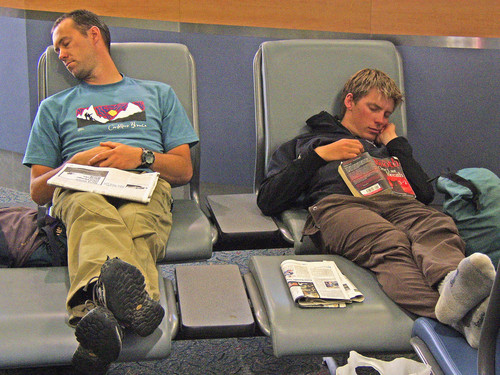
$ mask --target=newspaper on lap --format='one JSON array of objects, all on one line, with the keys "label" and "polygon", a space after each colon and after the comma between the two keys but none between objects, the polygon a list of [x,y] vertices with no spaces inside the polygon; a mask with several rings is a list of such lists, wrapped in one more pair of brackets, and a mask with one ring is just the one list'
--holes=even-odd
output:
[{"label": "newspaper on lap", "polygon": [[364,298],[363,294],[341,272],[334,261],[306,261],[286,260],[281,263],[281,268],[293,299],[300,307],[307,308],[345,308],[347,303],[356,302],[362,302]]},{"label": "newspaper on lap", "polygon": [[48,180],[48,184],[74,190],[86,191],[129,200],[145,203],[149,202],[158,180],[159,173],[155,172],[149,173],[136,173],[114,168],[96,167],[67,163],[58,173]]}]

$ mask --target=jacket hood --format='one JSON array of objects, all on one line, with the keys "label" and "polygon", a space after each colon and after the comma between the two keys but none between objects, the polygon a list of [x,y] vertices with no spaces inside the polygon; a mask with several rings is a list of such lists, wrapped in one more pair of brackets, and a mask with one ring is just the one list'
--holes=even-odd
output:
[{"label": "jacket hood", "polygon": [[306,123],[313,133],[334,133],[351,135],[351,133],[341,124],[340,119],[336,116],[334,116],[329,113],[325,111],[323,111],[307,119]]}]

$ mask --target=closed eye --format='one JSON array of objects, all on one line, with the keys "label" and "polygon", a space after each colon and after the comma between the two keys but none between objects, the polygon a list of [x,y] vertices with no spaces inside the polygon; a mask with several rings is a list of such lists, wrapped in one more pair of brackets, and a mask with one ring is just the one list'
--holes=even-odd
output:
[{"label": "closed eye", "polygon": [[[383,108],[375,104],[372,104],[368,106],[370,110],[371,111],[375,113],[379,112],[383,110]],[[388,119],[392,114],[392,112],[390,111],[385,111],[384,114],[384,118]]]},{"label": "closed eye", "polygon": [[64,48],[66,48],[69,46],[70,42],[71,41],[67,38],[63,38],[63,39],[59,41],[59,42],[54,45],[54,49],[57,54],[61,53],[60,52],[60,46]]}]

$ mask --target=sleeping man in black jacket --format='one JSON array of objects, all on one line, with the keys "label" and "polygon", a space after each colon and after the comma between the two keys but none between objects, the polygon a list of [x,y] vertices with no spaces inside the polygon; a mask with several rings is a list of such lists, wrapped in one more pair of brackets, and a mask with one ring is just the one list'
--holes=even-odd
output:
[{"label": "sleeping man in black jacket", "polygon": [[[434,199],[434,191],[427,175],[412,155],[412,148],[405,138],[397,136],[394,124],[388,118],[404,99],[395,82],[383,72],[372,69],[363,69],[350,78],[343,88],[340,117],[334,117],[324,111],[306,120],[311,131],[295,138],[279,147],[270,160],[268,175],[261,185],[258,196],[258,205],[265,215],[276,215],[289,208],[299,205],[308,208],[309,215],[303,231],[323,252],[342,255],[357,264],[374,272],[383,289],[397,303],[414,314],[435,318],[463,333],[471,346],[477,347],[482,322],[496,270],[485,254],[475,254],[464,258],[464,244],[452,219],[427,205]],[[416,195],[416,200],[385,194],[366,198],[354,197],[338,173],[339,162],[355,157],[365,151],[376,157],[397,156]]]}]

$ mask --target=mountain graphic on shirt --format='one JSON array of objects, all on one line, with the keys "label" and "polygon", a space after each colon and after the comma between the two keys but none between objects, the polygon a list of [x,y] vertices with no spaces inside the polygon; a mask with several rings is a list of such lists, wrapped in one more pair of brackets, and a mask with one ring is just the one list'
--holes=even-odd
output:
[{"label": "mountain graphic on shirt", "polygon": [[129,121],[146,121],[146,115],[144,102],[140,101],[131,102],[109,105],[97,106],[95,107],[92,105],[86,108],[80,108],[76,110],[77,127],[80,128],[90,125],[105,125],[111,123]]}]

